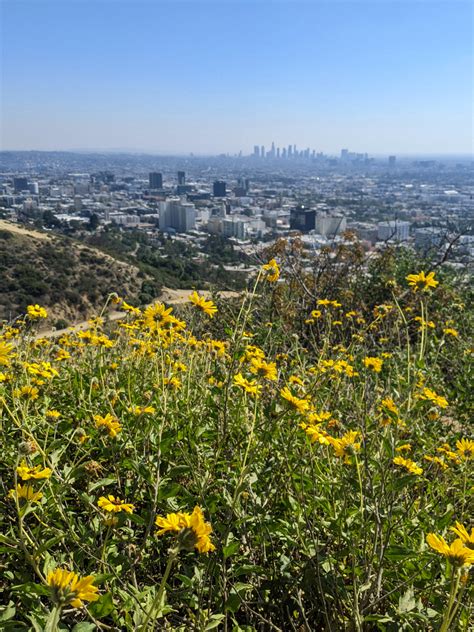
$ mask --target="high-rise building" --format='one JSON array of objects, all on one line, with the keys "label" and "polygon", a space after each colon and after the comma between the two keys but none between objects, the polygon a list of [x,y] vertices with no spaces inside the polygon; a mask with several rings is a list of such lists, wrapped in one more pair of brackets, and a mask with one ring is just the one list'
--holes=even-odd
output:
[{"label": "high-rise building", "polygon": [[317,215],[315,223],[315,232],[326,237],[331,237],[346,231],[347,222],[346,218],[341,215],[333,215],[322,213]]},{"label": "high-rise building", "polygon": [[196,214],[195,208],[193,204],[187,202],[183,202],[180,198],[172,198],[164,202],[159,203],[160,214],[159,221],[159,226],[161,230],[173,229],[178,232],[187,232],[195,228]]},{"label": "high-rise building", "polygon": [[258,145],[256,145],[255,144],[253,153],[254,157],[259,158],[260,156],[260,149]]},{"label": "high-rise building", "polygon": [[292,156],[292,146],[290,145],[288,145],[288,149],[287,154],[288,154],[288,158],[291,158]]},{"label": "high-rise building", "polygon": [[149,183],[150,189],[156,190],[157,189],[162,189],[163,187],[163,182],[162,173],[156,172],[150,172],[149,175]]},{"label": "high-rise building", "polygon": [[388,158],[388,163],[391,167],[395,166],[396,162],[396,156],[394,155],[390,155]]},{"label": "high-rise building", "polygon": [[185,185],[186,183],[186,179],[185,172],[183,171],[178,171],[177,175],[178,177],[178,185]]},{"label": "high-rise building", "polygon": [[280,148],[279,146],[276,150],[276,156],[278,160],[280,157]]},{"label": "high-rise building", "polygon": [[391,221],[378,222],[378,239],[381,241],[386,241],[390,240],[398,242],[405,241],[409,238],[410,223],[406,221],[395,220]]},{"label": "high-rise building", "polygon": [[262,157],[260,158],[265,158],[265,148],[262,144],[260,152],[261,151],[260,155]]},{"label": "high-rise building", "polygon": [[14,177],[13,182],[14,189],[15,193],[19,193],[19,192],[28,190],[28,179],[25,177]]},{"label": "high-rise building", "polygon": [[226,182],[224,181],[218,180],[220,181],[215,181],[213,184],[213,193],[214,197],[225,197],[226,195]]},{"label": "high-rise building", "polygon": [[306,208],[302,205],[296,207],[291,209],[290,214],[290,230],[298,230],[305,233],[315,228],[316,211],[311,209]]}]

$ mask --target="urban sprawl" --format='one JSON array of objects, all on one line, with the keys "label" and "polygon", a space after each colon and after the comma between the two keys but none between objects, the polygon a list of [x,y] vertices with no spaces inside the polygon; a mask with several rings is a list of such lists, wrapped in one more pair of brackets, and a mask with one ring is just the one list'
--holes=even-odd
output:
[{"label": "urban sprawl", "polygon": [[336,158],[309,149],[299,150],[292,144],[282,149],[273,143],[270,150],[256,144],[251,155],[168,157],[134,154],[96,154],[57,152],[3,152],[0,156],[0,216],[4,219],[67,232],[86,230],[100,231],[109,226],[126,231],[132,229],[146,232],[150,238],[160,232],[173,239],[191,243],[196,247],[210,235],[219,235],[232,241],[249,254],[279,238],[298,234],[308,248],[317,250],[330,243],[343,242],[350,232],[358,237],[368,251],[385,242],[399,243],[423,252],[449,250],[449,261],[462,266],[472,260],[474,253],[474,184],[472,180],[472,161],[460,158],[417,159],[392,156],[377,158],[343,149]]}]

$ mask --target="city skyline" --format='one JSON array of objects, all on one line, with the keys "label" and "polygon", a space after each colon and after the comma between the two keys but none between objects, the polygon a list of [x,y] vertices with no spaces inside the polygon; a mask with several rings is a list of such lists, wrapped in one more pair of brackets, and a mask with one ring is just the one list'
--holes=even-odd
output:
[{"label": "city skyline", "polygon": [[251,154],[256,141],[268,150],[274,137],[281,148],[290,144],[338,156],[342,147],[373,155],[472,155],[472,4],[468,2],[269,2],[169,2],[85,0],[62,3],[52,0],[3,0],[1,149],[10,150],[119,151],[179,155]]}]

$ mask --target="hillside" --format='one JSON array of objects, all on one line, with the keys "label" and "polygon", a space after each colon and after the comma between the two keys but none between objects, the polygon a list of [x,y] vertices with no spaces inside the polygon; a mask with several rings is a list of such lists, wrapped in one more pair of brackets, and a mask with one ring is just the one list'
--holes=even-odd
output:
[{"label": "hillside", "polygon": [[339,248],[334,257],[303,260],[301,251],[282,242],[275,259],[260,267],[249,290],[234,299],[169,293],[176,306],[159,303],[140,311],[127,296],[114,304],[125,319],[111,324],[94,318],[88,331],[69,331],[50,339],[31,336],[47,314],[31,307],[22,323],[0,330],[0,549],[0,629],[11,630],[147,632],[157,631],[288,632],[467,632],[473,628],[469,570],[474,564],[472,520],[473,319],[471,278],[445,267],[431,268],[401,251],[388,251],[362,263],[358,249]]},{"label": "hillside", "polygon": [[71,239],[27,229],[0,219],[0,264],[2,272],[0,278],[0,320],[13,318],[24,311],[28,304],[40,303],[48,309],[52,323],[60,319],[69,322],[79,321],[93,314],[103,305],[108,294],[113,291],[129,297],[132,301],[141,302],[144,294],[147,300],[159,295],[161,286],[152,276],[143,272],[136,265],[118,260],[94,247],[84,245]]}]

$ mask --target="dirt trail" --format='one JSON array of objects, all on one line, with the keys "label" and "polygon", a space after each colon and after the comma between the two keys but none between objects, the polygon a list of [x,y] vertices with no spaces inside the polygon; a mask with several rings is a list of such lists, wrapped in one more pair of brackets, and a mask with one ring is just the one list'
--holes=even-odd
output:
[{"label": "dirt trail", "polygon": [[[194,290],[190,289],[179,289],[163,288],[162,293],[159,298],[151,303],[162,302],[171,305],[176,305],[185,304]],[[47,338],[56,337],[76,331],[85,330],[89,328],[89,322],[86,320],[76,323],[68,328],[57,330],[51,330],[39,331],[36,338]],[[113,310],[107,313],[106,317],[108,321],[115,321],[125,318],[126,313]],[[239,296],[239,293],[234,291],[222,291],[215,293],[222,298],[234,298]],[[200,295],[206,298],[211,297],[211,292],[204,290],[197,290]]]}]

